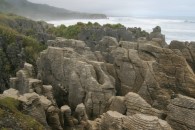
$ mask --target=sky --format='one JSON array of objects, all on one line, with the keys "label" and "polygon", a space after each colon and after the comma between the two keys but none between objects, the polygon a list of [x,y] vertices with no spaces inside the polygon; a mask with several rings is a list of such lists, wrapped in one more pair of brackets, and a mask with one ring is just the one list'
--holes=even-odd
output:
[{"label": "sky", "polygon": [[185,16],[190,17],[194,16],[195,18],[195,0],[27,0],[36,3],[48,4],[52,6],[63,8],[74,11],[86,12],[95,13],[102,13],[107,15],[108,16],[163,16]]}]

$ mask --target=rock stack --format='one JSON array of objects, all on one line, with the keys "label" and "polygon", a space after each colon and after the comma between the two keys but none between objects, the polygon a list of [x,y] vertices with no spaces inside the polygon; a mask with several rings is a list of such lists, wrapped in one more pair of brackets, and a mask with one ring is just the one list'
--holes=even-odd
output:
[{"label": "rock stack", "polygon": [[[119,41],[112,37],[104,36],[92,50],[82,41],[70,39],[56,38],[58,39],[48,41],[49,47],[41,53],[37,63],[38,70],[37,79],[33,73],[32,66],[26,63],[23,69],[17,72],[16,77],[10,79],[12,89],[5,91],[3,95],[14,98],[22,102],[22,107],[27,114],[32,116],[45,126],[57,130],[73,128],[77,130],[156,130],[194,130],[195,126],[195,99],[195,78],[193,66],[193,52],[195,45],[173,42],[169,46],[165,42],[164,35],[162,35],[160,27],[156,27],[150,35],[150,39],[144,38],[140,38],[135,41]],[[173,45],[178,43],[180,46]]]}]

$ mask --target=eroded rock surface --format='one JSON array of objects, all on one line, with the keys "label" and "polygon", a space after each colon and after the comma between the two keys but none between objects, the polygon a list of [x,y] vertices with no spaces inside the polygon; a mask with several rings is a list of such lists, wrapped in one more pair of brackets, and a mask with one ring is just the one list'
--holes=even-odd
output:
[{"label": "eroded rock surface", "polygon": [[161,117],[162,113],[162,112],[158,110],[151,107],[151,105],[150,105],[142,98],[137,94],[135,93],[130,92],[130,94],[129,92],[126,96],[125,94],[125,104],[127,108],[127,112],[126,114],[127,116],[137,114],[142,114],[151,115],[159,117]]},{"label": "eroded rock surface", "polygon": [[108,111],[108,112],[102,115],[99,128],[97,129],[104,130],[139,130],[173,130],[167,122],[157,118],[158,117],[152,116],[150,116],[141,114],[137,114],[130,116],[125,116],[117,112],[113,111]]},{"label": "eroded rock surface", "polygon": [[195,99],[193,98],[185,97],[187,96],[178,95],[177,97],[172,100],[168,106],[168,113],[167,122],[176,130],[195,130]]},{"label": "eroded rock surface", "polygon": [[124,95],[131,91],[138,93],[150,104],[160,109],[164,109],[171,99],[171,95],[175,93],[179,93],[193,97],[194,97],[195,89],[194,85],[195,83],[195,79],[194,74],[192,70],[189,66],[182,54],[179,50],[172,50],[154,45],[153,42],[137,42],[137,49],[135,49],[135,46],[130,46],[118,47],[111,52],[115,58],[115,62],[114,63],[117,74],[121,82],[121,95]]},{"label": "eroded rock surface", "polygon": [[182,129],[193,130],[194,126],[194,110],[193,106],[195,95],[195,77],[193,69],[193,65],[192,50],[186,49],[192,44],[179,44],[183,47],[177,47],[174,42],[169,46],[166,45],[164,35],[161,34],[161,29],[157,26],[150,35],[149,40],[146,38],[140,38],[134,41],[120,41],[118,44],[118,39],[106,36],[101,39],[92,49],[85,42],[77,40],[60,38],[48,41],[49,47],[41,53],[37,63],[38,71],[37,80],[33,74],[32,66],[25,64],[24,69],[17,72],[17,77],[11,79],[11,83],[12,89],[3,94],[16,99],[21,99],[21,93],[25,98],[25,93],[29,94],[36,93],[38,98],[34,103],[38,108],[42,107],[41,111],[45,111],[46,123],[53,129],[60,129],[105,130],[118,130],[122,129],[131,130],[173,130]]},{"label": "eroded rock surface", "polygon": [[[54,88],[54,94],[56,99],[59,107],[68,102],[73,110],[79,103],[84,103],[86,107],[88,115],[91,117],[96,117],[104,112],[105,106],[110,97],[115,95],[116,91],[115,90],[115,80],[113,76],[109,75],[107,68],[107,64],[103,62],[98,62],[95,57],[95,56],[92,52],[85,50],[86,46],[85,44],[81,45],[76,42],[83,43],[85,42],[71,40],[71,42],[66,42],[61,43],[64,47],[70,45],[69,47],[65,47],[61,48],[57,47],[49,47],[48,49],[41,53],[40,59],[38,61],[39,74],[39,78],[46,84],[51,84]],[[91,60],[87,57],[92,57]]]},{"label": "eroded rock surface", "polygon": [[170,49],[177,49],[181,51],[183,55],[186,59],[186,60],[191,67],[194,72],[195,72],[195,43],[193,42],[189,42],[191,43],[187,42],[173,41],[172,41],[169,46]]}]

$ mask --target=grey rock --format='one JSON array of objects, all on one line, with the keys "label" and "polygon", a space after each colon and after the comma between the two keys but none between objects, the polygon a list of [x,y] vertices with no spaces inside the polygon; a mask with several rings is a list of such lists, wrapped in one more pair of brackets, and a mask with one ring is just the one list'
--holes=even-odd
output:
[{"label": "grey rock", "polygon": [[152,116],[150,116],[142,114],[137,114],[130,116],[125,116],[117,112],[113,111],[108,111],[108,112],[103,114],[101,118],[100,125],[98,126],[100,130],[124,130],[122,129],[129,130],[164,130],[173,130],[167,122],[157,118],[158,117]]},{"label": "grey rock", "polygon": [[118,47],[111,52],[114,59],[114,63],[117,74],[117,76],[120,80],[121,87],[121,91],[120,95],[126,95],[129,91],[137,93],[147,101],[151,106],[161,109],[166,109],[166,107],[169,103],[172,93],[180,93],[189,96],[194,97],[193,93],[195,90],[194,86],[195,80],[193,72],[186,61],[182,54],[179,50],[172,50],[165,48],[160,47],[155,45],[151,43],[143,44],[140,43],[137,50],[131,49],[127,49],[122,47]]},{"label": "grey rock", "polygon": [[170,46],[169,44],[169,48],[173,50],[176,49],[180,50],[185,58],[186,58],[186,60],[194,72],[195,72],[195,43],[193,42],[190,43],[186,42],[175,41],[171,41]]},{"label": "grey rock", "polygon": [[161,118],[162,114],[162,112],[158,110],[151,107],[151,105],[150,105],[142,98],[137,94],[135,93],[130,92],[126,95],[125,96],[125,104],[127,108],[127,112],[126,115],[129,116],[136,114],[143,114],[152,116],[156,116],[160,118]]},{"label": "grey rock", "polygon": [[46,51],[42,52],[40,58],[37,63],[38,63],[38,74],[40,78],[44,84],[52,84],[54,91],[54,97],[56,100],[58,105],[61,106],[69,102],[71,109],[75,109],[78,104],[83,103],[85,104],[87,112],[91,117],[95,117],[103,113],[107,102],[111,96],[115,95],[115,79],[108,74],[106,64],[102,62],[95,61],[94,62],[95,58],[91,59],[87,56],[90,52],[90,55],[95,57],[91,51],[88,53],[84,53],[85,49],[82,49],[79,51],[75,49],[79,49],[72,46],[76,41],[72,40],[71,45],[68,41],[67,47],[60,48],[58,47],[49,47]]},{"label": "grey rock", "polygon": [[166,119],[169,124],[176,130],[195,130],[195,99],[185,96],[181,95],[177,95],[177,97],[171,100],[170,104],[168,106],[168,114],[167,119]]},{"label": "grey rock", "polygon": [[57,107],[53,106],[50,106],[47,110],[47,119],[48,123],[53,130],[63,130],[63,128],[61,127],[60,116],[59,118],[60,112],[60,111]]},{"label": "grey rock", "polygon": [[161,29],[158,25],[157,27],[153,28],[153,33],[152,31],[149,35],[149,39],[152,40],[153,38],[153,41],[155,37],[156,38],[161,39],[161,43],[162,47],[168,46],[167,45],[165,41],[165,35],[161,34]]},{"label": "grey rock", "polygon": [[22,94],[32,92],[38,92],[36,93],[41,94],[42,92],[42,81],[33,78],[33,66],[27,63],[25,63],[24,66],[24,68],[20,70],[16,73],[16,77],[12,78],[10,78],[10,87],[15,89],[19,91]]},{"label": "grey rock", "polygon": [[114,96],[116,97],[111,97],[109,100],[108,104],[108,108],[107,109],[111,111],[117,111],[117,112],[122,114],[125,115],[126,113],[127,108],[126,107],[125,102],[125,98],[120,96]]},{"label": "grey rock", "polygon": [[12,98],[17,99],[18,99],[20,95],[18,90],[12,89],[13,88],[6,90],[3,92],[3,96]]},{"label": "grey rock", "polygon": [[39,95],[35,93],[27,93],[23,95],[18,98],[19,102],[20,100],[22,104],[22,108],[24,113],[33,117],[42,124],[47,127],[48,127],[48,124],[46,120],[46,116],[45,113],[44,108],[41,103],[40,100]]},{"label": "grey rock", "polygon": [[62,123],[64,124],[61,126],[65,126],[63,127],[67,126],[74,127],[76,124],[75,125],[73,119],[71,115],[72,113],[71,112],[71,108],[69,106],[65,105],[61,107],[61,112],[63,120]]}]

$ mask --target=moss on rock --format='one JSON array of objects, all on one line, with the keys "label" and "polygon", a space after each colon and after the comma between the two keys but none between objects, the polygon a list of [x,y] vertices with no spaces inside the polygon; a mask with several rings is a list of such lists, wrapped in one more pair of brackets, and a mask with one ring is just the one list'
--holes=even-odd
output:
[{"label": "moss on rock", "polygon": [[7,98],[1,98],[0,101],[0,126],[1,130],[10,129],[8,130],[12,129],[16,130],[17,129],[22,129],[26,130],[30,129],[35,130],[43,130],[45,129],[44,126],[43,126],[33,118],[27,115],[26,115],[19,111],[20,102],[17,100],[11,98],[5,97]]}]

